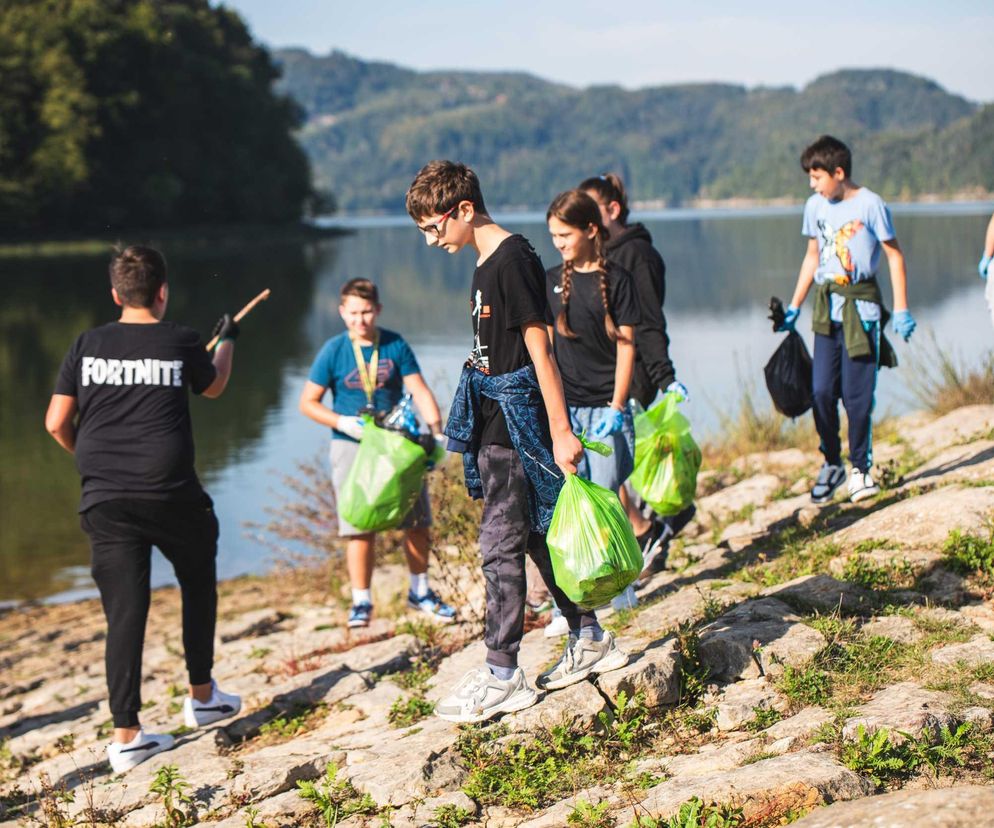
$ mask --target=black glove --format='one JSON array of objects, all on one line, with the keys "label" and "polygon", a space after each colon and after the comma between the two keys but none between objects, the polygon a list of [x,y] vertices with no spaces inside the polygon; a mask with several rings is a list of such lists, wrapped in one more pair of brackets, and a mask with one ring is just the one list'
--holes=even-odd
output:
[{"label": "black glove", "polygon": [[239,336],[240,330],[238,323],[234,320],[230,314],[225,313],[217,322],[214,327],[212,333],[212,338],[216,336],[219,343],[224,340],[235,340]]}]

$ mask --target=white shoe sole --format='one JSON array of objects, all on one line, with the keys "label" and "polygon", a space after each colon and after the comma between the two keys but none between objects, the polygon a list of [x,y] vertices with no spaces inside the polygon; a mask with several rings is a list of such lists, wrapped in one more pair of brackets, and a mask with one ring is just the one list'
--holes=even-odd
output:
[{"label": "white shoe sole", "polygon": [[867,499],[879,494],[880,490],[877,486],[862,489],[850,495],[850,501],[854,503]]},{"label": "white shoe sole", "polygon": [[556,622],[551,622],[545,626],[543,633],[544,637],[549,638],[557,638],[565,636],[569,634],[569,630],[568,625],[561,629],[553,624]]},{"label": "white shoe sole", "polygon": [[544,690],[555,690],[564,688],[580,682],[587,678],[592,674],[600,674],[625,667],[629,660],[629,654],[615,648],[613,652],[583,670],[569,674],[559,679],[540,685]]},{"label": "white shoe sole", "polygon": [[457,723],[476,723],[488,720],[503,713],[510,713],[525,709],[537,703],[537,694],[530,687],[517,693],[488,711],[477,714],[466,713],[454,714],[448,714],[436,711],[436,716],[446,721]]}]

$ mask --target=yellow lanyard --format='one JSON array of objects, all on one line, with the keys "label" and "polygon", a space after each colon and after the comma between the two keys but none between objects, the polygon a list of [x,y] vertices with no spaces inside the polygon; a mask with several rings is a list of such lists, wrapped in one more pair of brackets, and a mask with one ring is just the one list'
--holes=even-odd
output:
[{"label": "yellow lanyard", "polygon": [[372,353],[368,368],[363,357],[361,347],[354,336],[350,335],[350,339],[352,344],[359,377],[369,404],[373,405],[373,398],[377,382],[379,332],[374,337]]}]

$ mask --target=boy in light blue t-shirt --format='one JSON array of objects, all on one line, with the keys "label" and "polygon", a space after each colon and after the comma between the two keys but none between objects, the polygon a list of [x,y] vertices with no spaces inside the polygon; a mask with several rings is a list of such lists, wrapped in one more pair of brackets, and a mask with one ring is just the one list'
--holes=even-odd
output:
[{"label": "boy in light blue t-shirt", "polygon": [[[435,398],[425,382],[411,348],[400,335],[376,326],[381,309],[376,286],[367,279],[352,279],[341,290],[339,311],[348,330],[326,342],[316,357],[299,401],[300,412],[333,430],[330,453],[333,487],[337,497],[356,458],[364,421],[359,414],[368,406],[385,414],[399,403],[406,389],[434,435],[441,434],[440,414]],[[429,587],[427,574],[430,540],[431,513],[425,488],[401,527],[405,532],[405,547],[410,573],[409,606],[445,623],[454,621],[455,612]],[[371,584],[376,534],[350,526],[339,516],[339,536],[347,538],[346,559],[352,590],[352,607],[347,621],[350,628],[369,626],[372,613]],[[331,409],[321,401],[329,390],[333,400]]]},{"label": "boy in light blue t-shirt", "polygon": [[812,327],[815,333],[813,368],[813,411],[825,461],[811,492],[814,503],[827,503],[846,478],[841,458],[838,407],[840,396],[848,415],[850,471],[848,490],[853,503],[876,494],[880,490],[871,477],[872,455],[872,413],[878,366],[894,367],[898,362],[882,330],[891,316],[883,304],[876,277],[881,251],[887,258],[894,298],[893,329],[907,342],[917,325],[908,309],[905,261],[897,241],[887,204],[875,193],[851,181],[851,151],[840,141],[826,134],[803,151],[800,161],[814,192],[805,205],[802,233],[810,239],[782,330],[794,330],[800,308],[813,283],[816,287]]}]

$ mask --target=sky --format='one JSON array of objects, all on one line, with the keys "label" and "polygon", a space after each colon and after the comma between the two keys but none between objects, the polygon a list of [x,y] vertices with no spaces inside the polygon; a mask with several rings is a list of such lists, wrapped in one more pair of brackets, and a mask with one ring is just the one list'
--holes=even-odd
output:
[{"label": "sky", "polygon": [[655,0],[543,2],[539,0],[482,3],[471,0],[379,0],[359,3],[340,0],[226,0],[223,4],[241,13],[257,39],[272,47],[301,46],[318,55],[337,49],[366,60],[380,60],[415,69],[518,70],[570,85],[617,84],[627,88],[689,82],[721,81],[754,86],[802,86],[820,75],[842,68],[895,68],[935,80],[947,90],[979,102],[994,102],[994,3],[990,0],[875,0],[805,3],[778,0],[678,2]]}]

